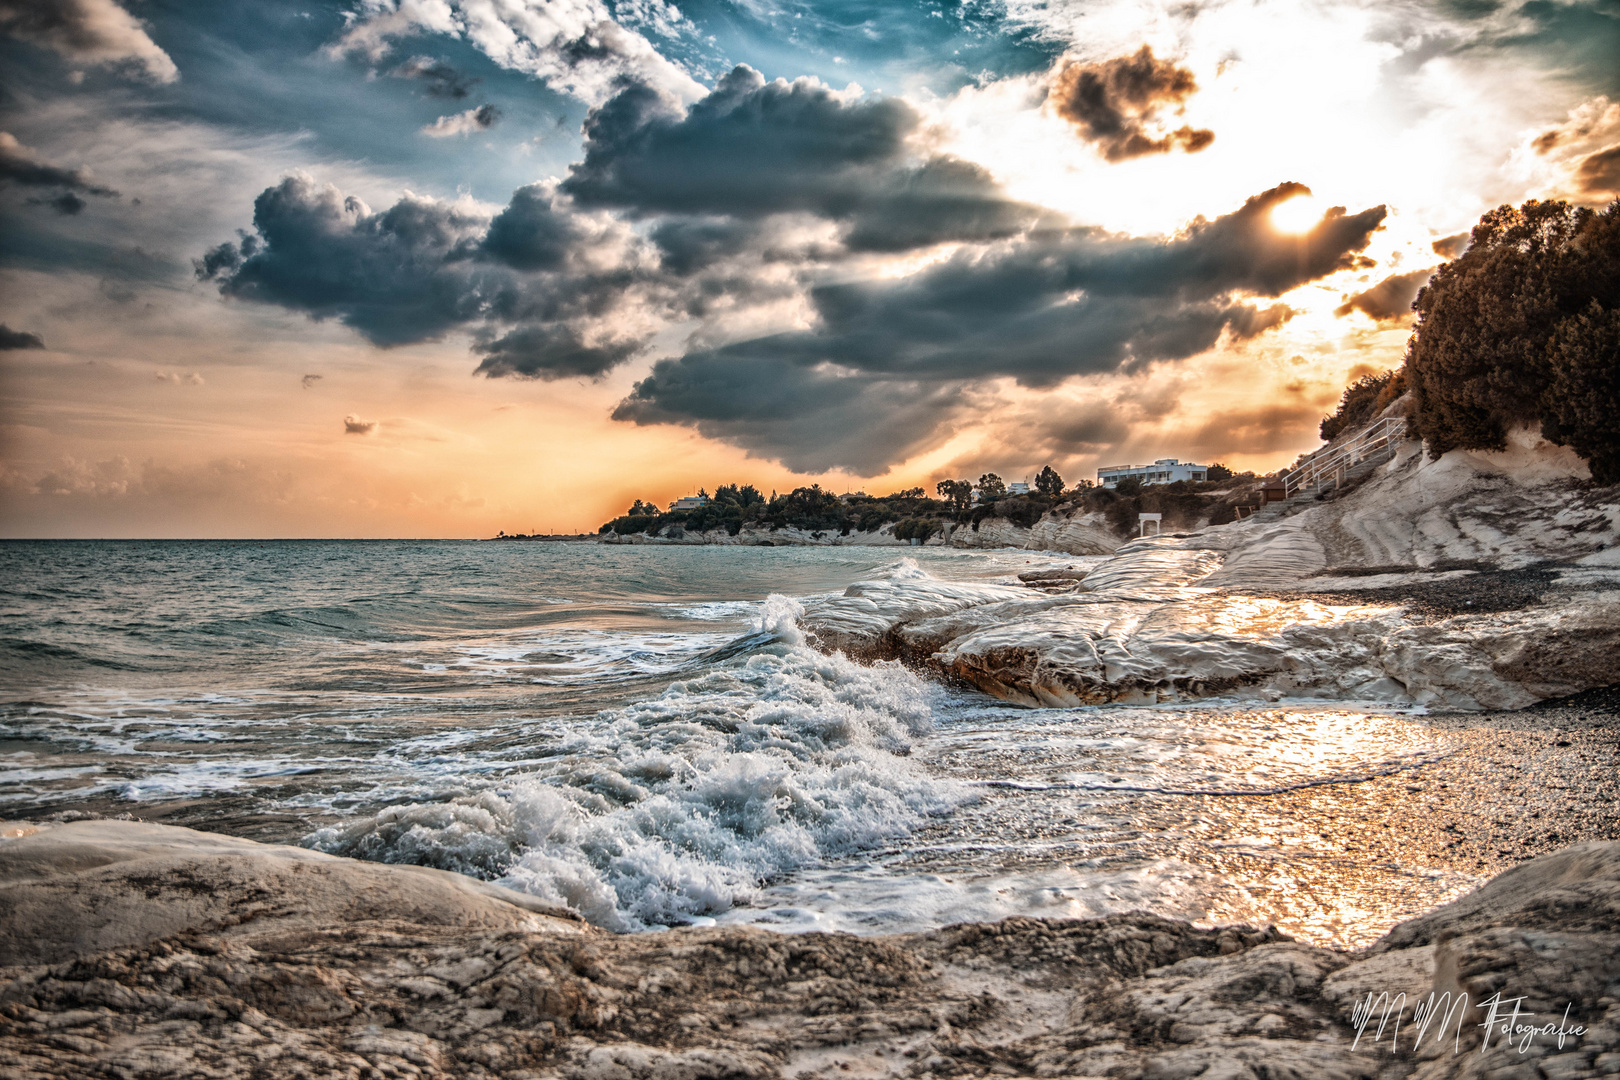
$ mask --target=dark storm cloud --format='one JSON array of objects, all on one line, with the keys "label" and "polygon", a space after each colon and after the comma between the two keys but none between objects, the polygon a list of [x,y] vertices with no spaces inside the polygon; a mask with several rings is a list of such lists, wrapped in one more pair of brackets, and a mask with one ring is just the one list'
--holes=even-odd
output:
[{"label": "dark storm cloud", "polygon": [[245,239],[233,254],[227,246],[208,253],[197,270],[201,278],[219,277],[225,295],[287,306],[317,319],[336,318],[379,345],[397,345],[435,337],[478,316],[488,305],[513,303],[509,278],[473,258],[489,222],[481,217],[444,204],[407,197],[388,210],[374,214],[363,202],[299,174],[261,193],[255,201],[254,223],[258,236]]},{"label": "dark storm cloud", "polygon": [[666,219],[651,230],[650,237],[659,250],[662,266],[671,273],[681,276],[688,276],[757,248],[764,233],[763,227],[756,221],[740,221],[718,217],[688,218]]},{"label": "dark storm cloud", "polygon": [[[809,295],[818,320],[815,330],[774,335],[661,361],[621,404],[614,417],[638,423],[683,423],[757,451],[800,461],[810,458],[867,473],[880,470],[897,458],[872,459],[879,444],[906,449],[926,442],[931,433],[912,429],[887,441],[840,436],[859,429],[838,423],[798,426],[797,393],[810,393],[812,401],[853,401],[882,387],[886,400],[936,401],[942,386],[1008,376],[1027,386],[1050,385],[1077,374],[1109,372],[1193,355],[1215,345],[1223,332],[1250,337],[1291,314],[1283,305],[1257,306],[1243,296],[1273,296],[1350,265],[1385,217],[1382,206],[1351,215],[1336,207],[1303,236],[1281,235],[1269,227],[1270,207],[1305,190],[1301,185],[1284,183],[1214,221],[1199,220],[1182,235],[1167,241],[1118,238],[1093,229],[1051,230],[996,249],[963,249],[951,258],[907,279],[823,285]],[[937,406],[919,415],[939,425],[946,414]],[[810,441],[799,447],[790,432],[801,430]],[[767,432],[770,418],[793,426]]]},{"label": "dark storm cloud", "polygon": [[636,340],[609,341],[599,344],[587,344],[578,330],[569,326],[524,326],[493,340],[475,344],[474,351],[485,355],[476,373],[492,377],[513,376],[551,380],[569,377],[599,377],[638,352],[642,343]]},{"label": "dark storm cloud", "polygon": [[414,56],[393,68],[387,73],[393,77],[420,81],[425,91],[433,97],[458,100],[466,98],[481,80],[467,75],[445,61],[425,56]]},{"label": "dark storm cloud", "polygon": [[1435,266],[1424,269],[1390,276],[1367,290],[1351,297],[1341,306],[1335,310],[1335,314],[1342,317],[1357,309],[1375,320],[1387,320],[1403,318],[1410,315],[1412,304],[1418,293],[1435,271]]},{"label": "dark storm cloud", "polygon": [[1576,168],[1575,180],[1583,197],[1595,200],[1606,200],[1620,197],[1620,143],[1587,155]]},{"label": "dark storm cloud", "polygon": [[983,168],[944,155],[919,158],[909,143],[921,120],[911,105],[891,98],[846,99],[815,80],[766,82],[758,72],[741,65],[719,81],[712,93],[684,112],[667,96],[643,85],[630,85],[588,116],[584,157],[560,187],[581,205],[614,208],[636,215],[716,215],[747,220],[788,213],[810,214],[849,224],[846,242],[856,250],[895,251],[951,240],[984,240],[1014,235],[1043,217],[1039,209],[1007,199]]},{"label": "dark storm cloud", "polygon": [[0,351],[36,349],[44,349],[45,345],[41,336],[33,333],[12,330],[4,324],[0,324]]},{"label": "dark storm cloud", "polygon": [[1431,246],[1435,253],[1448,260],[1457,258],[1466,250],[1471,239],[1471,233],[1465,232],[1435,240]]},{"label": "dark storm cloud", "polygon": [[1096,452],[1124,441],[1130,430],[1130,425],[1123,410],[1113,403],[1095,403],[1070,407],[1061,407],[1054,413],[1043,414],[1039,433],[1046,448],[1054,454],[1064,455]]},{"label": "dark storm cloud", "polygon": [[1157,137],[1151,134],[1162,109],[1180,108],[1197,87],[1191,71],[1155,58],[1147,45],[1134,55],[1092,64],[1067,62],[1055,72],[1050,99],[1059,115],[1070,122],[1085,139],[1096,144],[1107,161],[1114,162],[1155,153],[1166,153],[1178,145],[1188,152],[1202,151],[1214,140],[1214,132],[1185,126]]},{"label": "dark storm cloud", "polygon": [[194,263],[197,278],[218,281],[223,295],[296,309],[317,320],[336,319],[382,347],[436,339],[459,328],[475,329],[482,374],[552,378],[599,375],[634,352],[639,341],[594,342],[573,322],[607,315],[642,278],[633,265],[614,263],[601,272],[584,265],[605,243],[609,256],[623,252],[611,245],[622,239],[600,223],[588,228],[577,215],[557,210],[547,186],[531,185],[517,190],[508,206],[492,217],[466,206],[407,196],[386,211],[374,212],[359,200],[298,173],[261,193],[255,202],[254,233],[216,247]]},{"label": "dark storm cloud", "polygon": [[37,152],[22,144],[8,132],[0,132],[0,183],[9,183],[27,187],[56,187],[102,197],[116,197],[119,192],[95,183],[87,168],[70,169],[47,162]]},{"label": "dark storm cloud", "polygon": [[532,184],[516,190],[508,205],[491,222],[482,244],[483,251],[511,267],[526,271],[553,271],[562,269],[571,254],[585,239],[575,217],[557,210],[553,195],[544,184]]},{"label": "dark storm cloud", "polygon": [[662,361],[613,414],[613,419],[641,424],[682,423],[696,427],[703,435],[747,448],[752,454],[781,461],[795,471],[811,473],[842,467],[861,475],[876,475],[925,447],[962,408],[959,385],[898,381],[828,366],[806,367],[771,356],[768,350],[723,350],[691,354],[678,361]]},{"label": "dark storm cloud", "polygon": [[87,207],[88,203],[70,190],[48,199],[31,198],[27,201],[32,204],[49,206],[60,214],[67,216],[77,215]]},{"label": "dark storm cloud", "polygon": [[142,70],[146,76],[157,82],[173,82],[179,74],[171,58],[150,39],[139,21],[111,0],[0,0],[0,31],[18,39],[52,50],[71,63],[83,65],[122,65]]}]

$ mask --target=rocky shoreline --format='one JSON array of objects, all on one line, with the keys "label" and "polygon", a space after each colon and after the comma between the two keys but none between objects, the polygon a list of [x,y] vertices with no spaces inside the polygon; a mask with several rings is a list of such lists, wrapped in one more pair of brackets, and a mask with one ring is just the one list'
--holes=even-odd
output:
[{"label": "rocky shoreline", "polygon": [[[884,937],[698,928],[616,937],[539,910],[525,897],[420,868],[382,866],[129,821],[10,827],[0,845],[0,885],[8,966],[0,970],[0,1066],[17,1078],[110,1076],[644,1078],[1040,1076],[1138,1078],[1294,1078],[1593,1077],[1620,1073],[1620,843],[1586,842],[1521,864],[1465,898],[1399,926],[1367,950],[1343,953],[1245,927],[1203,929],[1147,915],[1052,921],[1017,919]],[[1480,1045],[1492,993],[1567,1031]],[[1434,993],[1469,996],[1445,1026],[1413,1024],[1412,1007]],[[1389,998],[1402,993],[1398,1034],[1383,1017]]]},{"label": "rocky shoreline", "polygon": [[901,577],[857,583],[839,597],[812,604],[801,623],[818,646],[876,659],[895,659],[1009,700],[1034,705],[1179,702],[1212,696],[1257,701],[1319,698],[1469,709],[1515,708],[1613,683],[1620,671],[1620,489],[1591,487],[1574,455],[1522,432],[1512,449],[1496,454],[1453,452],[1431,462],[1413,442],[1351,492],[1278,521],[1240,522],[1190,533],[1136,540],[1082,566],[1074,581],[1036,579],[1016,585],[957,584]]}]

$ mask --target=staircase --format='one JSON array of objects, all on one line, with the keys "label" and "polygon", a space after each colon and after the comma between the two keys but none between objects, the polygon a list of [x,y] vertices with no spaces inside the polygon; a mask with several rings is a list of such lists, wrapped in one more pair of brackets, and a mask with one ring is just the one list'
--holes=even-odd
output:
[{"label": "staircase", "polygon": [[1283,499],[1266,504],[1245,515],[1240,514],[1242,520],[1265,522],[1278,520],[1292,514],[1324,493],[1360,479],[1393,457],[1404,437],[1405,418],[1389,417],[1374,422],[1337,446],[1323,448],[1280,477],[1284,493]]}]

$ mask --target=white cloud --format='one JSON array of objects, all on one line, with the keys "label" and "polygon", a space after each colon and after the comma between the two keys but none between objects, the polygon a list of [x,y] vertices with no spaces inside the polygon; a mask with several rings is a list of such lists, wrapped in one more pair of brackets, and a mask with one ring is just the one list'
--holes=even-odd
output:
[{"label": "white cloud", "polygon": [[421,128],[421,133],[434,138],[441,138],[479,132],[487,129],[499,118],[500,112],[495,106],[486,104],[457,113],[440,117],[434,122]]},{"label": "white cloud", "polygon": [[[393,40],[426,32],[465,39],[505,68],[526,72],[593,105],[606,101],[624,78],[633,78],[690,101],[702,96],[704,88],[656,50],[646,38],[615,21],[609,8],[598,0],[363,0],[359,13],[343,36],[327,50],[333,55],[358,54],[375,61],[385,56]],[[659,28],[674,25],[668,15],[644,21]]]}]

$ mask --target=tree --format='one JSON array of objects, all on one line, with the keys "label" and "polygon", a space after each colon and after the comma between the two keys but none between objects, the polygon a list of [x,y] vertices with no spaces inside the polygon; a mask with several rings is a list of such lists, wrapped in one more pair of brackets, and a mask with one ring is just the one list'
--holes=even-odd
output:
[{"label": "tree", "polygon": [[1595,461],[1620,453],[1620,425],[1600,411],[1618,359],[1608,338],[1610,314],[1620,307],[1620,199],[1601,211],[1533,200],[1518,208],[1503,206],[1483,216],[1472,232],[1470,247],[1461,257],[1441,267],[1413,304],[1419,316],[1407,349],[1405,372],[1415,402],[1408,424],[1435,458],[1453,448],[1503,449],[1510,425],[1539,423],[1546,438],[1572,445]]},{"label": "tree", "polygon": [[1605,309],[1594,299],[1586,312],[1561,323],[1552,341],[1550,357],[1553,377],[1548,393],[1544,431],[1588,459],[1593,479],[1602,484],[1620,483],[1620,376],[1620,308]]},{"label": "tree", "polygon": [[1053,498],[1060,497],[1064,489],[1064,483],[1061,476],[1047,464],[1038,474],[1035,481],[1035,487],[1041,493]]},{"label": "tree", "polygon": [[636,499],[633,504],[626,512],[626,516],[636,516],[657,515],[662,512],[655,504]]},{"label": "tree", "polygon": [[726,484],[717,486],[712,500],[715,504],[740,506],[745,508],[765,501],[758,491],[751,485]]},{"label": "tree", "polygon": [[1004,495],[1006,491],[1005,482],[995,473],[986,473],[979,478],[977,488],[982,501],[991,501]]},{"label": "tree", "polygon": [[902,490],[886,497],[889,499],[920,499],[925,497],[925,489],[919,486]]},{"label": "tree", "polygon": [[1206,479],[1210,481],[1218,481],[1232,478],[1234,474],[1230,468],[1221,463],[1213,463],[1206,469]]},{"label": "tree", "polygon": [[936,493],[943,499],[949,500],[953,504],[953,508],[959,513],[965,510],[970,503],[973,487],[967,480],[943,480],[936,484]]},{"label": "tree", "polygon": [[1141,479],[1135,476],[1128,476],[1116,482],[1113,489],[1117,494],[1127,496],[1135,496],[1141,493],[1143,486]]}]

